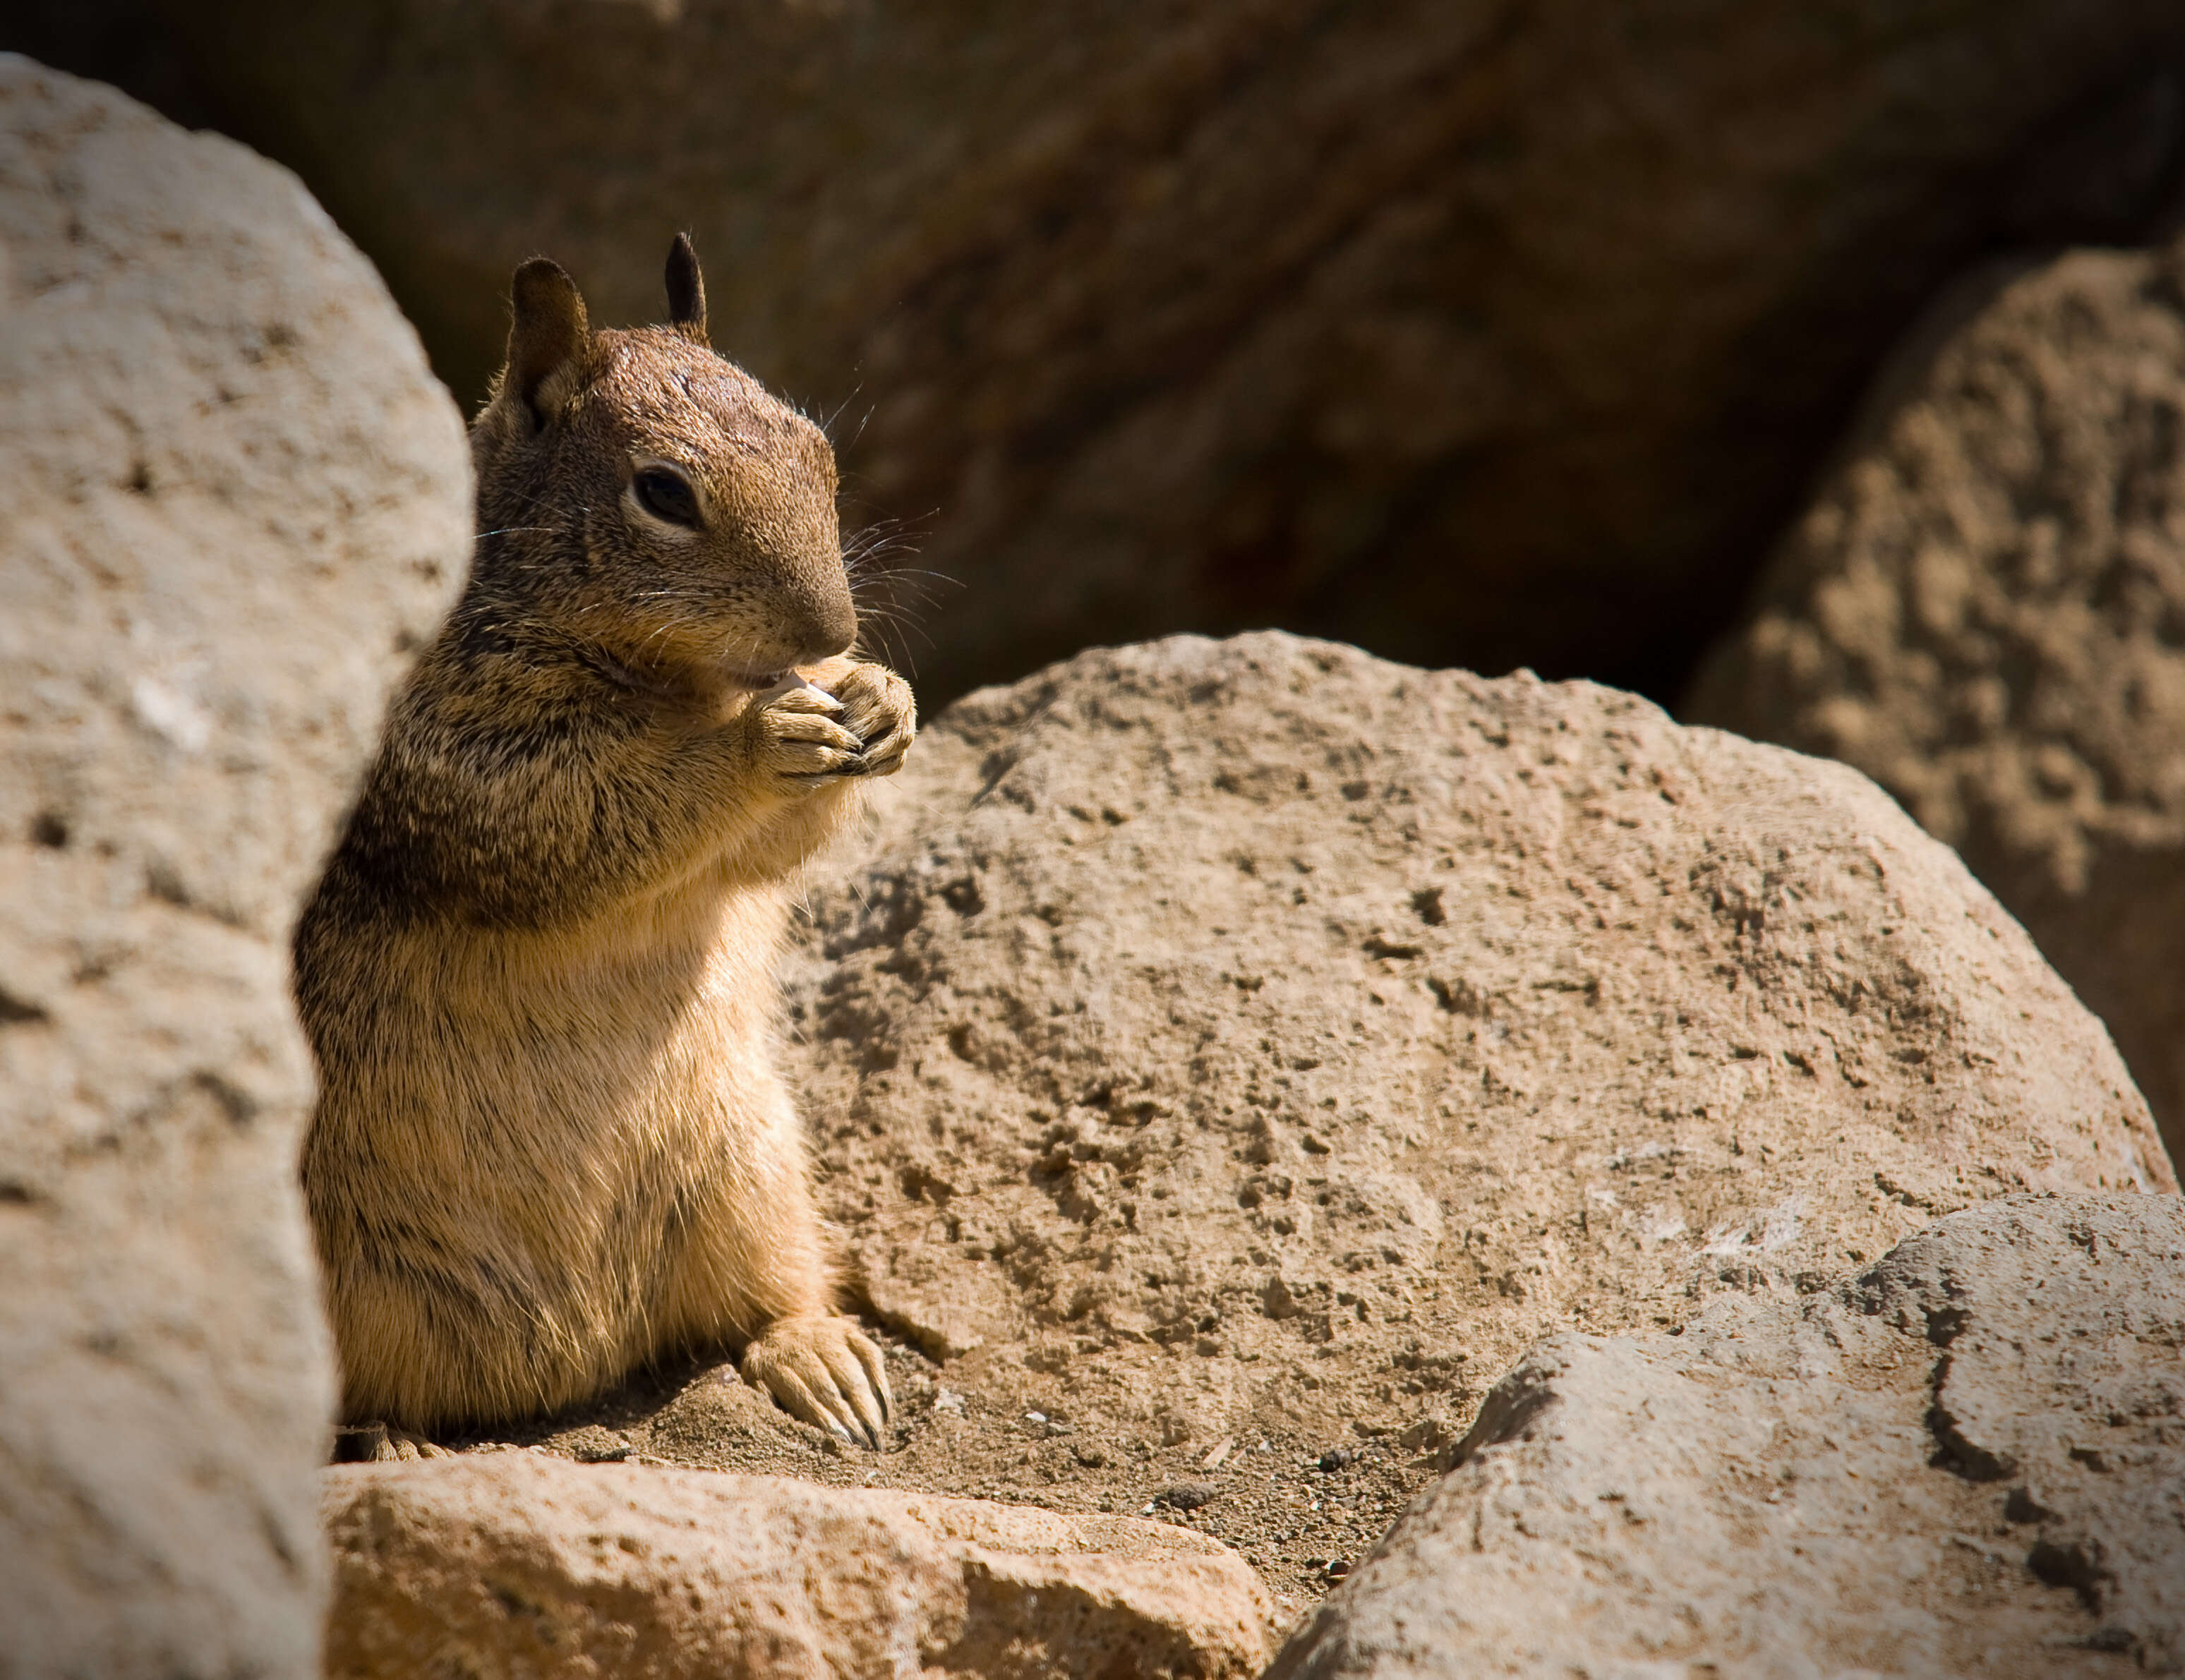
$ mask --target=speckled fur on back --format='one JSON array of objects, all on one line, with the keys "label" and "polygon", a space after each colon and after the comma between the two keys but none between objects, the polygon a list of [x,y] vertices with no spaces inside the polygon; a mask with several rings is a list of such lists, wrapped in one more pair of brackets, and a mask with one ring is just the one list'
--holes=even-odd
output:
[{"label": "speckled fur on back", "polygon": [[837,540],[832,450],[818,430],[707,348],[697,263],[679,238],[669,265],[671,326],[594,332],[568,276],[540,260],[517,271],[509,363],[472,427],[480,534],[467,589],[394,704],[359,806],[296,934],[296,992],[323,1078],[302,1168],[344,1374],[346,1412],[419,1431],[510,1418],[578,1402],[663,1352],[711,1345],[746,1348],[745,1371],[811,1420],[874,1437],[886,1393],[876,1352],[836,1314],[796,1113],[773,1065],[774,964],[797,868],[853,815],[861,777],[895,769],[916,726],[907,686],[849,652],[857,624]]}]

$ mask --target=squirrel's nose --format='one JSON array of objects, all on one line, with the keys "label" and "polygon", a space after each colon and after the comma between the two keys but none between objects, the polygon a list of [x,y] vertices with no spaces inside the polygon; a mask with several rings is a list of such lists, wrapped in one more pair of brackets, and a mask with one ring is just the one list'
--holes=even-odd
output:
[{"label": "squirrel's nose", "polygon": [[800,639],[805,647],[798,662],[808,662],[847,651],[855,639],[858,625],[857,614],[845,580],[837,589],[827,592],[821,599],[813,603]]}]

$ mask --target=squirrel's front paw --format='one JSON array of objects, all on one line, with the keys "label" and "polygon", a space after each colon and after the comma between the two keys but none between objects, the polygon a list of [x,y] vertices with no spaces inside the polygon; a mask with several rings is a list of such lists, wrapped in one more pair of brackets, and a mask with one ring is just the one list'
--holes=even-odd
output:
[{"label": "squirrel's front paw", "polygon": [[861,762],[852,767],[852,773],[876,776],[891,774],[899,767],[918,728],[915,700],[908,682],[892,671],[877,663],[859,663],[833,681],[833,691],[842,705],[841,721],[858,735],[862,745]]},{"label": "squirrel's front paw", "polygon": [[802,681],[760,699],[750,714],[755,756],[761,772],[809,787],[819,786],[827,778],[861,772],[863,742],[860,735],[845,724],[845,702],[824,690]]},{"label": "squirrel's front paw", "polygon": [[769,1392],[780,1404],[802,1420],[829,1430],[845,1441],[860,1440],[877,1448],[893,1406],[880,1352],[851,1319],[831,1314],[785,1318],[775,1321],[745,1349],[740,1370],[746,1382]]}]

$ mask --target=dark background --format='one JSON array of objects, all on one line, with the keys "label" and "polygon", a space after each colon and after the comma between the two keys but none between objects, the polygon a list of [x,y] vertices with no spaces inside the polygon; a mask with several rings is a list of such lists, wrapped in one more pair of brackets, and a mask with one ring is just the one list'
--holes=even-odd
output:
[{"label": "dark background", "polygon": [[1597,678],[1673,701],[1704,647],[1736,619],[1747,588],[1893,340],[1953,276],[1993,251],[2141,237],[2167,213],[2185,141],[2185,11],[2170,0],[1650,0],[1650,3],[1131,3],[886,5],[852,0],[308,3],[44,3],[11,8],[0,39],[59,67],[110,80],[181,120],[229,132],[291,165],[378,265],[459,399],[474,404],[499,356],[509,269],[542,250],[573,270],[604,324],[656,318],[667,237],[688,227],[707,260],[717,343],[832,427],[847,468],[846,518],[879,544],[865,587],[880,649],[914,671],[927,706],[1093,643],[1271,624],[1337,638],[1411,662]]}]

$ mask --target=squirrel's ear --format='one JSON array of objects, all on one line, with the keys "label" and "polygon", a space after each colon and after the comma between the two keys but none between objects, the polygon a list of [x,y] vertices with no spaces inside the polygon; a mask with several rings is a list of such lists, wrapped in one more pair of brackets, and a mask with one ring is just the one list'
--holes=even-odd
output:
[{"label": "squirrel's ear", "polygon": [[568,274],[550,260],[535,257],[517,268],[511,283],[512,321],[504,389],[512,392],[539,422],[557,415],[575,393],[577,368],[590,333],[584,300]]},{"label": "squirrel's ear", "polygon": [[707,330],[707,310],[702,276],[696,251],[687,234],[679,232],[673,239],[667,260],[665,274],[670,324],[686,338],[701,346],[710,347]]}]

